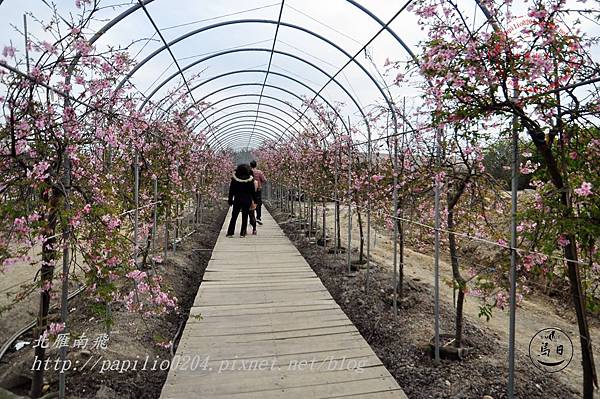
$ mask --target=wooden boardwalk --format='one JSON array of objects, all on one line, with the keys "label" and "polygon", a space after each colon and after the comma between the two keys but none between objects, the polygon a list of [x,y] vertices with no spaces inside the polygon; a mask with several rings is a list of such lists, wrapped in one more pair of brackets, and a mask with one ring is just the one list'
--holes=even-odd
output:
[{"label": "wooden boardwalk", "polygon": [[266,210],[257,236],[226,238],[225,233],[229,217],[225,221],[180,341],[175,358],[160,398],[307,398],[311,399],[322,398],[407,398],[402,390],[351,322],[332,298],[317,276]]}]

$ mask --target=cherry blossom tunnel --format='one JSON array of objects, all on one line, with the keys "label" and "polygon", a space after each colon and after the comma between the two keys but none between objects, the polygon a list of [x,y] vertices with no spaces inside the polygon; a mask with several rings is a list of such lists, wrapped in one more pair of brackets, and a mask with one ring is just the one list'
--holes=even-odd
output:
[{"label": "cherry blossom tunnel", "polygon": [[[175,249],[183,197],[196,208],[193,219],[197,223],[202,198],[222,193],[222,179],[231,172],[233,153],[246,154],[268,164],[260,155],[280,153],[272,165],[279,180],[269,186],[268,200],[295,215],[294,200],[304,218],[308,206],[301,186],[276,168],[290,157],[312,156],[304,162],[323,162],[329,150],[337,158],[328,160],[321,177],[329,179],[328,193],[310,199],[310,215],[298,224],[319,219],[313,206],[321,203],[322,239],[326,247],[327,203],[334,203],[333,235],[341,237],[340,204],[347,206],[347,242],[352,246],[353,211],[359,216],[361,248],[366,241],[366,291],[369,287],[374,250],[372,216],[386,220],[393,248],[393,310],[398,313],[398,269],[404,267],[404,257],[397,258],[399,240],[404,243],[403,222],[430,228],[433,257],[433,299],[432,354],[435,364],[441,363],[440,272],[442,235],[455,236],[444,200],[443,171],[434,176],[432,184],[418,190],[432,196],[431,223],[402,218],[400,191],[404,162],[403,151],[419,145],[420,163],[439,168],[446,153],[464,144],[461,140],[443,143],[442,136],[452,122],[465,116],[459,113],[440,123],[442,99],[466,97],[465,92],[439,90],[442,80],[421,50],[435,44],[446,32],[438,26],[431,36],[422,33],[439,6],[447,16],[464,6],[476,22],[505,38],[497,16],[503,6],[477,0],[462,3],[421,0],[318,1],[282,0],[267,5],[258,0],[214,2],[169,2],[165,0],[111,1],[78,0],[69,6],[41,1],[32,10],[11,0],[0,0],[3,21],[11,24],[18,35],[9,37],[0,66],[7,89],[0,94],[7,107],[0,127],[11,126],[6,131],[26,131],[30,125],[43,130],[46,122],[26,122],[26,115],[35,119],[34,111],[19,106],[26,86],[45,93],[48,104],[59,101],[65,112],[55,119],[72,121],[80,113],[103,144],[98,147],[81,135],[75,135],[82,154],[97,152],[104,172],[120,167],[127,176],[121,179],[122,187],[129,187],[118,213],[132,218],[133,266],[137,266],[146,233],[154,250],[159,205],[173,200],[163,211],[166,225],[164,257],[170,244]],[[20,173],[6,173],[6,182],[17,181],[23,177],[38,179],[25,192],[38,190],[41,181],[54,181],[61,199],[75,193],[86,201],[99,194],[99,176],[89,175],[90,189],[71,182],[86,174],[77,172],[79,158],[69,159],[69,146],[58,135],[56,161],[27,165],[18,157],[29,145],[14,139],[5,152],[24,168]],[[486,245],[502,246],[510,251],[506,394],[510,398],[515,397],[515,355],[517,284],[517,209],[519,138],[517,103],[510,103],[515,116],[511,126],[511,195],[509,245],[487,238]],[[69,250],[67,243],[75,240],[74,228],[61,228],[57,222],[40,235],[53,239],[42,252],[64,243],[63,270],[68,270]],[[375,183],[389,179],[389,215],[374,206]],[[598,83],[597,75],[586,81],[540,88],[541,94],[555,93]],[[591,341],[584,317],[578,309],[579,332],[582,344]],[[389,177],[374,173],[373,163],[390,159]],[[75,211],[66,206],[65,215],[85,218],[90,209]],[[113,214],[98,218],[112,229],[118,224]],[[47,317],[49,294],[42,293],[42,320]],[[411,142],[410,134],[422,132],[429,138],[422,143]],[[583,380],[590,387],[596,375],[586,366]],[[34,29],[32,25],[43,12],[50,23]],[[584,364],[593,365],[591,351],[582,350]],[[307,152],[280,154],[293,144]],[[23,128],[16,122],[14,108],[22,109]],[[579,187],[580,196],[591,196],[591,185]],[[174,242],[169,243],[169,227],[172,222],[176,224]],[[308,150],[311,139],[322,152],[318,156]],[[453,274],[453,295],[459,285],[463,278]],[[486,241],[468,232],[461,237],[473,241]],[[474,150],[456,152],[466,160]],[[361,168],[364,176],[354,179],[355,168]],[[347,249],[347,268],[351,270],[351,251]],[[584,263],[567,257],[569,266]],[[366,216],[364,240],[361,215]],[[58,49],[71,38],[71,47]],[[155,219],[146,226],[140,219]],[[447,47],[435,53],[452,53]],[[583,296],[575,287],[574,298]],[[420,123],[429,117],[436,122]],[[61,396],[65,377],[61,376]],[[148,158],[157,157],[154,166]],[[124,154],[120,161],[113,154]],[[346,193],[337,188],[345,184]],[[37,60],[30,54],[41,53]]]}]

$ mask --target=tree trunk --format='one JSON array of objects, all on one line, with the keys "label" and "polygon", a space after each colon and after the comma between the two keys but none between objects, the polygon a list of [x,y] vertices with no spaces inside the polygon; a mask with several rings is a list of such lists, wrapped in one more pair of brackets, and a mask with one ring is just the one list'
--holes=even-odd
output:
[{"label": "tree trunk", "polygon": [[464,192],[469,177],[461,179],[458,186],[454,192],[449,192],[447,198],[447,204],[448,208],[447,217],[447,227],[450,232],[448,236],[450,256],[454,283],[458,286],[458,294],[456,304],[455,335],[455,339],[454,343],[455,347],[461,347],[463,336],[463,309],[465,294],[466,282],[460,272],[458,257],[458,253],[455,234],[453,232],[455,227],[454,218],[454,209],[460,198]]},{"label": "tree trunk", "polygon": [[[466,282],[460,273],[455,235],[451,232],[448,239],[449,241],[449,246],[453,276],[454,280],[458,286],[458,294],[456,306],[455,333],[455,340],[454,345],[457,347],[461,347],[462,342],[463,324],[463,307],[465,295],[465,290]],[[451,209],[449,206],[447,220],[448,230],[453,231],[454,227],[453,212],[453,205]]]},{"label": "tree trunk", "polygon": [[[41,278],[40,283],[42,288],[40,292],[39,310],[35,332],[36,339],[42,335],[47,328],[48,324],[48,316],[50,304],[50,289],[43,291],[44,285],[52,283],[54,270],[54,264],[57,258],[57,251],[55,247],[57,243],[57,237],[55,237],[58,220],[59,194],[57,190],[50,189],[42,194],[43,201],[48,204],[48,209],[46,235],[50,238],[45,241],[42,246],[42,265],[40,271]],[[33,398],[39,398],[42,394],[44,371],[44,367],[34,369],[33,371],[30,395]],[[34,350],[35,359],[40,361],[43,365],[45,358],[45,349],[41,343]]]},{"label": "tree trunk", "polygon": [[565,258],[573,261],[567,261],[567,270],[571,288],[571,292],[576,312],[580,338],[583,373],[583,395],[584,399],[593,399],[594,393],[594,386],[598,387],[597,378],[594,362],[592,349],[591,338],[588,327],[585,306],[585,298],[583,293],[577,260],[577,248],[575,242],[575,238],[572,234],[566,237],[570,242],[564,249]]},{"label": "tree trunk", "polygon": [[[567,273],[571,289],[571,293],[576,313],[581,346],[583,377],[583,383],[584,399],[593,399],[594,386],[598,387],[596,371],[594,362],[590,335],[585,307],[585,303],[577,261],[577,247],[575,237],[571,234],[566,236],[570,243],[563,248],[565,259],[572,260],[567,262]],[[561,197],[561,203],[565,208],[563,216],[569,219],[573,214],[573,208],[563,177],[557,164],[556,159],[545,139],[543,132],[537,132],[532,129],[528,129],[528,132],[531,137],[534,144],[544,159],[547,170],[555,187],[562,192]]]},{"label": "tree trunk", "polygon": [[364,256],[364,236],[362,218],[360,209],[357,206],[357,211],[356,209],[357,214],[359,229],[360,244],[359,249],[359,264],[362,264]]},{"label": "tree trunk", "polygon": [[403,292],[404,270],[404,235],[403,224],[401,220],[397,219],[398,232],[399,246],[399,261],[397,289],[398,297],[401,301],[403,298]]}]

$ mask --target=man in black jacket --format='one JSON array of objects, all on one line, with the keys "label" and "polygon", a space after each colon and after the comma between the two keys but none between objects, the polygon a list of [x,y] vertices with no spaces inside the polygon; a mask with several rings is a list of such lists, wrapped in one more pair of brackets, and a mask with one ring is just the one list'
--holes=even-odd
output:
[{"label": "man in black jacket", "polygon": [[245,237],[247,233],[247,226],[249,210],[253,200],[256,204],[256,195],[255,188],[249,165],[245,164],[238,165],[230,183],[228,199],[229,206],[233,205],[232,214],[227,233],[227,237],[232,237],[234,234],[235,227],[239,213],[242,212],[242,223],[240,233],[240,237]]}]

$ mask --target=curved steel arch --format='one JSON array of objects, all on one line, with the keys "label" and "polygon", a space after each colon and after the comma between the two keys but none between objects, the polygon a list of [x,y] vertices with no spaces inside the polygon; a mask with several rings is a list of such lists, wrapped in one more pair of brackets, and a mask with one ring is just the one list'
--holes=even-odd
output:
[{"label": "curved steel arch", "polygon": [[[246,122],[235,125],[230,126],[220,132],[226,135],[232,133],[232,132],[243,131],[247,130],[248,128],[252,128],[253,124],[247,121]],[[264,135],[272,139],[276,138],[280,134],[282,130],[271,127],[259,126]],[[214,138],[210,138],[210,140],[214,140]]]},{"label": "curved steel arch", "polygon": [[[287,120],[283,118],[276,114],[264,111],[261,111],[261,118],[269,120],[273,122],[276,120],[281,121],[287,124]],[[228,113],[219,117],[211,122],[212,123],[217,125],[215,126],[218,126],[218,122],[225,118],[236,115],[252,112],[252,110],[248,109],[245,109],[237,111]],[[263,116],[262,114],[269,116],[267,117]],[[301,126],[304,127],[304,125]]]},{"label": "curved steel arch", "polygon": [[[349,128],[346,124],[345,120],[340,116],[335,107],[333,107],[329,101],[315,90],[303,82],[286,74],[272,71],[268,73],[275,76],[279,76],[292,81],[304,87],[319,97],[329,108],[333,110],[341,121],[346,131],[349,133]],[[244,73],[266,73],[266,70],[246,69],[236,70],[221,74],[208,79],[191,88],[192,92],[197,89],[210,82],[222,77]],[[336,84],[344,90],[362,115],[363,119],[366,119],[366,115],[356,100],[348,91],[335,80],[334,80]],[[312,66],[327,77],[331,78],[331,76],[321,68],[307,61],[305,62]],[[169,111],[175,104],[171,104],[165,111]],[[297,58],[293,54],[289,54],[290,57]],[[280,52],[284,55],[288,55],[286,52]],[[156,103],[160,105],[163,100]],[[163,97],[168,99],[168,96]]]},{"label": "curved steel arch", "polygon": [[[230,132],[227,136],[223,136],[222,141],[216,142],[215,140],[216,145],[212,148],[220,149],[224,149],[231,145],[230,144],[238,141],[238,140],[244,143],[247,142],[247,135],[250,130],[251,132],[251,126],[242,130],[235,132]],[[257,148],[260,144],[269,140],[274,141],[274,139],[270,137],[264,137],[264,135],[259,134],[257,138],[252,140],[252,143],[256,144]],[[247,147],[243,144],[239,148],[245,148]]]},{"label": "curved steel arch", "polygon": [[[245,123],[247,124],[232,127],[222,132],[223,134],[222,138],[235,133],[246,132],[254,126],[250,123]],[[264,138],[268,139],[272,139],[276,138],[280,134],[279,130],[270,129],[268,128],[260,127],[259,130],[262,134]],[[210,138],[208,142],[212,144],[212,143],[216,142],[214,138]]]},{"label": "curved steel arch", "polygon": [[[128,9],[109,21],[101,28],[94,35],[88,42],[92,44],[100,38],[104,34],[114,27],[120,22],[144,6],[156,0],[143,0],[138,3],[133,5]],[[410,48],[396,33],[390,26],[385,26],[384,22],[367,8],[356,1],[352,0],[345,0],[350,4],[368,16],[375,21],[388,32],[414,60],[418,60]],[[486,11],[477,0],[474,0],[478,7],[482,8],[484,14]]]},{"label": "curved steel arch", "polygon": [[[241,117],[235,117],[225,122],[216,129],[215,130],[217,133],[227,129],[230,127],[240,124],[242,124],[248,121],[248,117],[244,117],[240,116]],[[273,128],[278,130],[280,129],[285,130],[285,127],[279,124],[271,125],[273,124],[268,123],[262,119],[260,119],[260,126]]]},{"label": "curved steel arch", "polygon": [[[241,102],[233,104],[227,106],[228,109],[239,106],[246,106],[257,105],[259,102]],[[268,104],[263,104],[270,108],[272,108],[281,112],[292,118],[294,116],[282,109],[274,105],[266,103]],[[207,116],[210,117],[224,110],[226,108],[219,108]],[[219,119],[225,116],[225,117],[234,113],[244,111],[249,111],[249,109],[244,109],[246,110],[242,110],[225,114],[224,116],[219,117]],[[305,129],[307,129],[306,125],[305,125],[303,120],[299,121],[301,126]],[[313,127],[317,128],[316,127],[313,123]],[[192,130],[196,128],[194,127]],[[195,125],[198,126],[199,124]]]},{"label": "curved steel arch", "polygon": [[[304,83],[285,74],[280,73],[272,71],[269,74],[283,77],[293,81],[301,85],[318,96],[329,108],[333,110],[342,123],[347,133],[350,133],[349,128],[344,120],[339,113],[336,108],[332,106],[330,102],[324,97],[319,94],[312,88]],[[266,70],[238,70],[222,74],[207,80],[192,88],[194,90],[209,82],[221,77],[235,74],[251,72],[266,72]],[[299,98],[298,96],[293,93],[291,93],[286,89],[284,89],[278,86],[266,85],[266,87],[271,87],[279,89],[287,92]],[[359,103],[354,103],[358,106],[362,116],[366,117],[364,113],[358,104]],[[167,110],[169,110],[171,106],[168,107]]]},{"label": "curved steel arch", "polygon": [[[277,54],[283,55],[297,60],[304,64],[309,65],[332,81],[339,88],[343,91],[357,108],[366,124],[368,123],[365,113],[354,96],[336,79],[331,75],[315,64],[296,55],[288,52],[277,50],[272,50]],[[248,52],[271,52],[271,49],[259,48],[243,48],[241,49],[231,49],[215,53],[191,63],[182,68],[183,72],[207,60],[224,55]],[[163,81],[147,96],[145,101],[140,106],[140,110],[144,107],[151,98],[168,82],[179,75],[179,73],[174,73],[168,77]],[[203,81],[198,85],[193,87],[192,90],[193,90],[205,83]],[[329,108],[335,109],[334,106],[333,108],[328,101]],[[281,76],[287,76],[287,75],[276,73]],[[290,79],[299,82],[295,79],[287,77]],[[273,70],[270,74],[276,74]],[[344,124],[345,126],[345,121],[341,118]],[[316,93],[312,88],[311,91]],[[319,97],[324,99],[324,97],[320,96]],[[123,80],[120,84],[125,82]],[[170,105],[169,110],[172,108]]]},{"label": "curved steel arch", "polygon": [[[224,98],[219,100],[212,104],[208,108],[228,100],[241,97],[258,97],[258,94],[252,94],[246,93],[244,94],[240,94]],[[263,97],[276,101],[280,102],[288,106],[293,110],[300,114],[300,111],[295,107],[289,103],[277,98],[271,96],[267,96],[263,95]],[[312,124],[315,129],[318,129],[312,120],[306,116],[305,116],[308,121]],[[199,123],[191,130],[194,130],[200,123]],[[222,111],[222,108],[217,111],[218,112]],[[212,116],[215,112],[214,112],[208,116]]]},{"label": "curved steel arch", "polygon": [[[128,9],[114,18],[97,31],[95,35],[90,39],[90,43],[94,43],[96,41],[105,33],[111,29],[124,19],[139,9],[143,8],[143,6],[155,1],[153,0],[140,0],[139,4],[133,5]],[[415,60],[417,59],[414,54],[404,42],[389,25],[387,25],[379,18],[368,9],[357,2],[353,0],[345,0],[349,3],[378,23],[386,31],[393,36],[393,37],[410,56]],[[485,13],[486,10],[482,6],[479,1],[475,0],[476,5]],[[390,106],[391,113],[395,114],[395,110]],[[116,91],[123,85],[120,85],[114,90]],[[406,120],[405,115],[402,115],[402,119]]]},{"label": "curved steel arch", "polygon": [[[258,102],[241,102],[239,103],[231,104],[226,108],[233,108],[233,107],[249,105],[253,106],[258,104]],[[268,103],[262,103],[262,105],[279,110],[280,111],[287,114],[293,118],[293,116],[289,114],[285,111],[280,108]],[[206,117],[209,118],[218,113],[224,111],[225,108],[219,108]],[[249,112],[255,112],[255,108],[251,109],[245,109],[238,112],[244,112],[242,111]],[[309,118],[306,119],[312,124],[314,129],[318,129],[314,124],[314,122]],[[301,127],[308,130],[307,126],[300,122]],[[233,97],[246,96],[244,95],[239,95],[237,96],[231,96]],[[291,107],[295,110],[299,112],[300,111],[293,107]],[[290,135],[288,138],[291,139],[293,136]],[[225,114],[224,117],[226,117],[230,114]],[[199,122],[196,126],[200,124]]]},{"label": "curved steel arch", "polygon": [[[264,84],[253,82],[250,83],[241,83],[223,87],[208,94],[197,101],[200,102],[213,95],[228,89],[239,87],[260,86],[268,87],[273,89],[280,90],[294,97],[304,103],[304,99],[296,94],[286,89],[276,86]],[[342,122],[347,131],[349,132],[349,130],[343,119],[339,114],[336,109],[332,107],[332,108],[337,116]],[[262,97],[269,98],[263,94]],[[291,126],[294,122],[289,125]]]},{"label": "curved steel arch", "polygon": [[[240,121],[244,121],[250,118],[249,115],[236,115],[226,120],[221,122],[218,126],[219,129],[227,128],[228,124]],[[285,125],[276,120],[263,116],[259,115],[258,120],[260,120],[263,124],[271,126],[285,129]],[[296,133],[300,134],[300,131],[296,130]],[[255,115],[253,118],[257,117]]]},{"label": "curved steel arch", "polygon": [[[128,72],[126,76],[117,84],[117,89],[121,88],[123,84],[127,81],[142,67],[156,56],[165,50],[167,50],[172,46],[184,40],[197,34],[221,27],[242,24],[254,23],[263,24],[273,24],[282,26],[301,31],[310,35],[328,44],[344,54],[349,58],[353,57],[339,46],[330,40],[319,34],[301,26],[281,21],[277,21],[265,19],[241,19],[237,20],[224,21],[192,30],[174,39],[157,49],[147,56]],[[354,63],[361,68],[370,79],[376,83],[375,79],[371,75],[360,62],[353,60]],[[204,58],[209,59],[220,54],[218,53]],[[264,51],[277,53],[276,51],[269,49],[264,49]],[[143,108],[147,100],[140,106]],[[182,68],[183,72],[188,68]],[[233,49],[236,50],[244,50],[242,49]],[[150,97],[155,93],[153,92]]]},{"label": "curved steel arch", "polygon": [[[144,65],[156,56],[166,49],[168,49],[173,45],[190,37],[203,32],[220,27],[233,25],[250,23],[271,24],[275,24],[304,32],[328,44],[336,49],[346,56],[353,63],[360,68],[363,72],[376,87],[388,105],[389,109],[393,109],[392,102],[377,81],[365,67],[345,50],[335,43],[321,35],[309,29],[293,24],[281,21],[277,21],[261,19],[244,19],[240,20],[225,21],[190,31],[174,39],[165,45],[162,46],[150,54],[135,66],[124,78],[117,86],[118,90],[127,81]],[[143,108],[148,101],[146,99],[139,109]],[[273,53],[273,49],[270,50],[266,49],[264,50]],[[367,122],[367,129],[371,129],[370,128]],[[181,74],[185,68],[178,73]]]},{"label": "curved steel arch", "polygon": [[[250,131],[251,131],[253,124],[249,124],[242,127],[235,128],[228,131],[223,134],[220,138],[221,140],[217,141],[213,138],[207,139],[207,144],[211,145],[215,144],[221,144],[221,141],[231,141],[232,136],[238,137],[242,137]],[[265,131],[261,129],[256,130],[261,133],[261,140],[274,140],[280,135],[280,131],[272,132]],[[244,139],[247,140],[247,135]],[[219,148],[218,146],[215,148]]]}]

